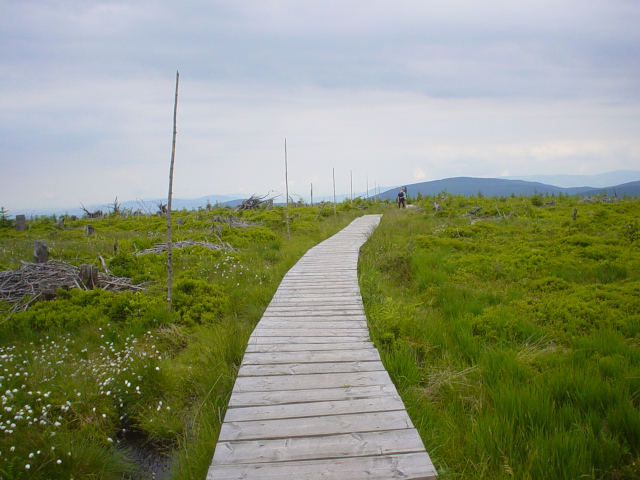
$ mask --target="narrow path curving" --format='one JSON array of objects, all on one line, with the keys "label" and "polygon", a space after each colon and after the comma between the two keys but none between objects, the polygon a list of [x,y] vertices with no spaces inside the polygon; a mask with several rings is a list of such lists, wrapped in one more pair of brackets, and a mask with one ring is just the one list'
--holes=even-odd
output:
[{"label": "narrow path curving", "polygon": [[287,273],[251,337],[232,393],[207,480],[261,479],[331,480],[390,479],[437,479],[436,471],[375,348],[370,340],[357,278],[358,251],[380,221],[380,215],[367,215],[357,219],[339,233],[313,248]]}]

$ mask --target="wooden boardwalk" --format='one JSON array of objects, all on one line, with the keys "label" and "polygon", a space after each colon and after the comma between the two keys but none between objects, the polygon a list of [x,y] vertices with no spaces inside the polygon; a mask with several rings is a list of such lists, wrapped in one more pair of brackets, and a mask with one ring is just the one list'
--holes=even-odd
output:
[{"label": "wooden boardwalk", "polygon": [[436,471],[375,348],[370,339],[357,279],[358,250],[381,220],[379,215],[368,215],[357,219],[342,231],[312,249],[287,273],[251,337],[232,393],[207,480],[260,479],[285,479],[300,480],[323,479],[357,480],[364,479],[437,479]]}]

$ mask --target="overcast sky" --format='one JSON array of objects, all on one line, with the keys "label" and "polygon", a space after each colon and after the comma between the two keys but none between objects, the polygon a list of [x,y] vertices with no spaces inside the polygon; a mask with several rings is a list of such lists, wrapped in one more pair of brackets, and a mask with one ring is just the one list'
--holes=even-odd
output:
[{"label": "overcast sky", "polygon": [[176,70],[180,75],[174,197],[193,198],[214,194],[284,192],[284,142],[287,138],[290,192],[308,199],[312,182],[316,199],[332,195],[332,171],[335,166],[338,193],[349,193],[351,171],[356,192],[379,185],[390,186],[460,176],[490,177],[541,174],[593,174],[640,167],[640,4],[637,0],[487,0],[483,1],[277,0],[179,1],[0,0],[0,204],[9,210],[94,204],[167,196]]}]

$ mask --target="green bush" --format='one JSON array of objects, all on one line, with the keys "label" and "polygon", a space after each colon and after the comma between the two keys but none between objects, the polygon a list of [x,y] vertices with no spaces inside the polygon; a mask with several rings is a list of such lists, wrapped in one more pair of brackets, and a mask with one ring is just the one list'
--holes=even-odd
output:
[{"label": "green bush", "polygon": [[230,307],[230,298],[218,285],[212,284],[205,281],[188,278],[181,278],[174,284],[173,299],[173,305],[175,309],[180,315],[183,322],[189,324],[212,322],[220,319],[222,315],[228,311]]}]

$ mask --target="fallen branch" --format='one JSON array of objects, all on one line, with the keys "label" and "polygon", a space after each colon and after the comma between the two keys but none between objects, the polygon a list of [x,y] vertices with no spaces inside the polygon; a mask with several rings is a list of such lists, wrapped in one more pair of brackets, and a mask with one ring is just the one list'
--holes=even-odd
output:
[{"label": "fallen branch", "polygon": [[[210,250],[215,250],[236,251],[236,249],[228,243],[224,242],[220,240],[221,244],[215,244],[202,242],[190,241],[183,241],[173,242],[172,246],[179,249],[188,247],[199,246],[204,247]],[[168,248],[166,243],[158,243],[154,247],[137,252],[136,255],[141,255],[154,253],[159,254],[163,253]]]}]

